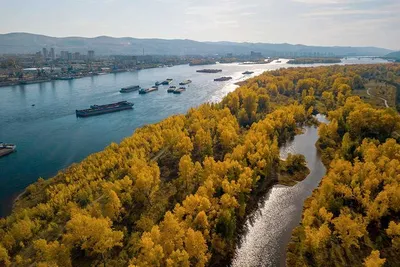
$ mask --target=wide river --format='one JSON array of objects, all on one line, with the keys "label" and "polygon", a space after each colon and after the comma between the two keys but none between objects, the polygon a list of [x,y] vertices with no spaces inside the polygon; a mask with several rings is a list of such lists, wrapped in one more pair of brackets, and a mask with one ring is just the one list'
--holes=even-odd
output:
[{"label": "wide river", "polygon": [[[54,81],[45,83],[4,87],[0,88],[0,141],[17,144],[17,152],[5,157],[0,158],[0,217],[9,214],[13,199],[27,186],[41,177],[48,178],[75,162],[79,162],[91,153],[100,151],[112,142],[120,142],[123,138],[132,134],[135,129],[146,124],[157,122],[171,115],[184,113],[190,108],[205,102],[218,101],[228,93],[236,88],[234,83],[259,74],[264,71],[293,66],[287,64],[285,59],[281,63],[273,62],[269,64],[257,65],[223,64],[192,67],[184,65],[167,68],[159,68],[89,77],[68,81]],[[138,84],[144,88],[168,78],[174,79],[174,84],[190,78],[193,82],[182,95],[167,94],[166,87],[160,87],[161,90],[144,95],[140,95],[136,92],[125,94],[118,93],[121,87]],[[86,108],[94,104],[106,104],[123,100],[132,101],[135,105],[132,110],[81,119],[75,116],[75,110]],[[380,63],[387,61],[364,58],[343,60],[341,64]],[[200,68],[220,68],[224,72],[217,74],[195,73]],[[232,76],[233,80],[226,82],[214,82],[213,79],[222,76]],[[247,76],[240,74],[247,70],[255,71],[253,75]]]}]

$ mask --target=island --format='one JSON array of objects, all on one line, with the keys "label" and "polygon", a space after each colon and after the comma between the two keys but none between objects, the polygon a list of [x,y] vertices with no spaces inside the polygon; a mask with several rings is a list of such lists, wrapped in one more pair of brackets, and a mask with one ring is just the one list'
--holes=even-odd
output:
[{"label": "island", "polygon": [[315,58],[309,57],[311,58],[298,58],[290,60],[286,63],[291,64],[328,64],[341,63],[341,59],[339,58]]}]

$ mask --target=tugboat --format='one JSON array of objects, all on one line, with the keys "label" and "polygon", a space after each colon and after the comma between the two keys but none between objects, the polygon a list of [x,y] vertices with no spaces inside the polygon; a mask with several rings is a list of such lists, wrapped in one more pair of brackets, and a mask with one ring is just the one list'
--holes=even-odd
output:
[{"label": "tugboat", "polygon": [[145,94],[155,91],[159,90],[158,89],[158,87],[154,86],[146,89],[143,89],[143,88],[139,90],[139,94]]},{"label": "tugboat", "polygon": [[175,90],[175,91],[172,92],[175,94],[180,94],[186,90],[186,88],[184,87],[179,87],[181,88]]},{"label": "tugboat", "polygon": [[170,86],[167,90],[168,93],[172,93],[176,90],[176,86]]},{"label": "tugboat", "polygon": [[172,81],[174,79],[166,79],[165,81],[161,82],[161,85],[169,85]]},{"label": "tugboat", "polygon": [[126,101],[122,101],[114,103],[103,105],[91,105],[89,109],[80,110],[76,110],[76,116],[79,117],[87,117],[92,116],[109,113],[123,110],[132,109],[134,104],[130,102]]},{"label": "tugboat", "polygon": [[232,79],[232,77],[220,77],[222,78],[217,78],[213,80],[215,81],[227,81]]},{"label": "tugboat", "polygon": [[202,73],[215,73],[222,72],[222,69],[201,69],[203,70],[198,70],[195,72]]},{"label": "tugboat", "polygon": [[136,91],[140,89],[140,86],[139,85],[135,85],[133,86],[132,86],[121,88],[120,93],[126,93]]},{"label": "tugboat", "polygon": [[190,80],[186,80],[184,81],[179,83],[179,85],[187,85],[193,82]]},{"label": "tugboat", "polygon": [[8,144],[6,143],[0,142],[0,157],[5,156],[14,152],[15,150],[16,152],[16,145],[12,144]]},{"label": "tugboat", "polygon": [[252,71],[246,71],[241,74],[245,75],[249,75],[255,73]]}]

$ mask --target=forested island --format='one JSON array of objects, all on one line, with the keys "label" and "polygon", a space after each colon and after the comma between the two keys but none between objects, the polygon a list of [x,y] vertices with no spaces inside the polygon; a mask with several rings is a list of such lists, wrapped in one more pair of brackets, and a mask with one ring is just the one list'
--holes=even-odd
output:
[{"label": "forested island", "polygon": [[331,123],[319,125],[320,138],[317,144],[328,170],[319,188],[306,203],[301,224],[294,232],[287,256],[288,266],[381,266],[394,266],[399,262],[400,226],[399,206],[400,117],[394,109],[378,108],[365,103],[358,96],[353,94],[354,90],[366,90],[365,83],[373,79],[385,80],[390,72],[392,83],[399,83],[400,64],[383,64],[379,65],[338,66],[311,68],[295,68],[270,71],[249,80],[217,104],[205,104],[189,110],[187,114],[173,116],[160,122],[137,129],[134,134],[118,144],[113,143],[103,151],[92,155],[47,180],[40,179],[34,184],[30,185],[17,201],[11,215],[0,220],[0,265],[11,266],[84,266],[93,265],[116,266],[216,266],[229,263],[235,248],[238,233],[251,205],[261,193],[283,178],[285,184],[304,179],[308,172],[302,155],[290,155],[286,161],[280,160],[279,147],[299,132],[304,124],[318,124],[313,115],[319,113],[327,114]]},{"label": "forested island", "polygon": [[341,63],[341,59],[337,58],[314,58],[311,57],[307,58],[298,58],[290,60],[286,63],[291,64],[326,64]]}]

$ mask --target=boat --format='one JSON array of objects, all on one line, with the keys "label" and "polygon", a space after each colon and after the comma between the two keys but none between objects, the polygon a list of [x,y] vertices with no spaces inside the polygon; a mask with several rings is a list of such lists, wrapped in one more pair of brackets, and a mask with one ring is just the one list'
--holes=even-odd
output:
[{"label": "boat", "polygon": [[198,70],[195,72],[202,73],[215,73],[222,72],[222,70],[220,69],[201,69],[203,70]]},{"label": "boat", "polygon": [[162,84],[161,82],[157,81],[155,84],[155,86],[158,86]]},{"label": "boat", "polygon": [[16,145],[12,144],[8,144],[6,143],[0,142],[0,157],[5,156],[16,151]]},{"label": "boat", "polygon": [[87,117],[92,116],[109,113],[123,110],[132,109],[134,104],[130,102],[126,101],[122,101],[118,102],[104,105],[91,105],[89,109],[77,110],[76,111],[76,116],[79,117]]},{"label": "boat", "polygon": [[252,71],[246,71],[241,74],[245,75],[249,75],[255,73]]},{"label": "boat", "polygon": [[186,90],[186,88],[184,87],[180,87],[180,88],[173,91],[174,94],[180,94]]},{"label": "boat", "polygon": [[227,81],[232,79],[232,77],[222,77],[214,79],[214,81]]},{"label": "boat", "polygon": [[162,82],[161,81],[161,85],[168,85],[173,81],[168,79]]},{"label": "boat", "polygon": [[171,93],[175,91],[176,90],[176,86],[170,86],[167,90],[168,93]]},{"label": "boat", "polygon": [[120,93],[126,93],[136,91],[140,89],[140,86],[139,85],[135,85],[133,86],[132,86],[121,88]]},{"label": "boat", "polygon": [[277,60],[276,63],[281,63],[281,61],[279,60]]},{"label": "boat", "polygon": [[179,85],[187,85],[193,82],[190,80],[186,80],[184,81],[179,83]]},{"label": "boat", "polygon": [[152,87],[145,89],[143,88],[139,90],[139,94],[145,94],[158,90],[158,87]]}]

